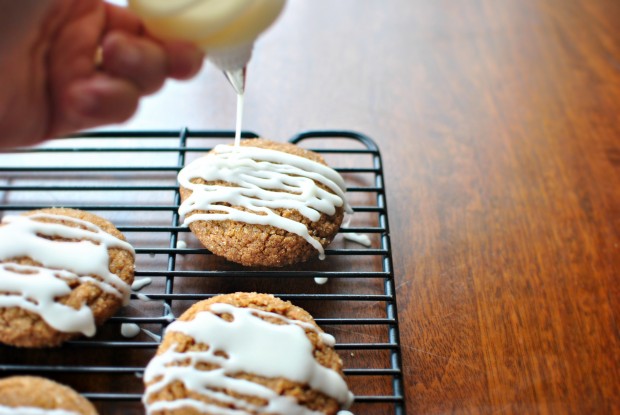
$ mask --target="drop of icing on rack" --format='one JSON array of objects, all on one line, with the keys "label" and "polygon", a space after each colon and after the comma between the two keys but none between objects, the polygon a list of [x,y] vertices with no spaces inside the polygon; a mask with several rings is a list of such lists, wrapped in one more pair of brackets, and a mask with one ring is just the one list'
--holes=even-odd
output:
[{"label": "drop of icing on rack", "polygon": [[363,234],[355,233],[343,233],[344,240],[345,239],[357,243],[364,246],[369,247],[372,245],[370,239],[367,235]]},{"label": "drop of icing on rack", "polygon": [[[122,323],[120,331],[122,336],[126,338],[131,338],[135,337],[142,331],[148,336],[156,341],[161,341],[161,336],[157,335],[150,331],[146,329],[142,328],[137,324],[133,323]],[[170,305],[164,302],[163,305],[165,313],[163,318],[169,322],[175,321],[175,317],[173,313]],[[146,301],[154,301],[146,295],[140,293],[134,292],[134,293],[139,300]]]},{"label": "drop of icing on rack", "polygon": [[137,293],[134,293],[139,300],[146,301],[151,301],[150,297],[144,294],[136,292]]},{"label": "drop of icing on rack", "polygon": [[123,323],[121,326],[121,335],[126,338],[131,338],[136,337],[140,332],[140,326],[134,323]]},{"label": "drop of icing on rack", "polygon": [[145,287],[146,286],[151,284],[152,283],[152,279],[147,277],[145,278],[135,279],[130,288],[134,291],[138,291]]},{"label": "drop of icing on rack", "polygon": [[145,334],[153,340],[157,342],[160,342],[162,337],[146,329],[141,329]]}]

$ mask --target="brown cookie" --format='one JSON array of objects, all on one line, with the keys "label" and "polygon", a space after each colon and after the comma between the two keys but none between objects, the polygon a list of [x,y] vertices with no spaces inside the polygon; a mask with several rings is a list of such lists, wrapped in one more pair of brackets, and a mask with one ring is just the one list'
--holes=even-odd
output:
[{"label": "brown cookie", "polygon": [[[198,220],[189,224],[191,230],[205,247],[215,254],[237,263],[247,266],[260,266],[279,267],[305,261],[318,255],[317,249],[301,236],[280,228],[269,225],[247,223],[235,220]],[[312,221],[294,209],[274,207],[269,209],[280,216],[301,223],[307,227],[309,235],[325,247],[331,242],[339,230],[344,214],[343,206],[339,206],[333,215],[322,214],[318,220]],[[321,164],[326,165],[322,157],[318,154],[289,143],[275,142],[263,139],[244,140],[241,146],[264,148],[300,156]],[[234,186],[226,181],[212,181],[201,178],[193,178],[189,182],[210,185]],[[193,191],[182,186],[180,190],[182,201],[186,200]],[[190,218],[192,214],[208,213],[216,213],[216,210],[197,210],[185,215]],[[324,185],[316,182],[319,188],[334,193]],[[238,210],[247,211],[244,207],[232,206]]]},{"label": "brown cookie", "polygon": [[[0,279],[39,278],[55,279],[64,281],[65,292],[56,298],[49,299],[53,304],[43,307],[46,301],[35,298],[26,291],[0,290],[0,342],[18,347],[52,347],[79,336],[81,332],[73,329],[73,320],[69,323],[71,330],[60,329],[56,322],[69,311],[72,319],[77,316],[75,309],[82,312],[81,321],[90,326],[90,335],[94,334],[95,325],[100,325],[117,311],[128,297],[130,285],[134,276],[134,256],[123,235],[108,221],[96,215],[78,210],[61,208],[52,208],[28,212],[24,214],[28,219],[26,226],[47,226],[45,230],[36,229],[36,239],[30,235],[22,241],[13,229],[15,244],[34,242],[48,248],[33,252],[34,248],[23,247],[24,251],[31,250],[30,255],[10,256],[10,252],[18,252],[11,247],[0,249]],[[6,302],[19,296],[30,300],[25,307],[23,302],[18,305],[7,306]],[[86,274],[76,271],[78,266],[84,269],[97,269],[99,273],[109,275]],[[100,254],[97,258],[83,258],[85,252],[92,252],[93,248]],[[4,218],[0,228],[11,229],[11,219]],[[73,275],[86,278],[68,278],[65,271],[74,271]],[[51,247],[58,250],[57,255],[46,253]],[[87,227],[92,225],[97,234],[87,232]],[[111,239],[110,244],[97,239],[99,235],[106,240]],[[57,266],[61,263],[71,265],[65,268]],[[56,257],[67,255],[65,259],[58,261]],[[67,232],[81,237],[67,237]],[[40,309],[33,308],[33,304],[42,305]],[[61,281],[51,281],[57,287]],[[46,295],[44,290],[38,295]],[[67,307],[57,307],[58,303]],[[85,307],[90,308],[91,316]],[[90,250],[84,251],[84,246]]]},{"label": "brown cookie", "polygon": [[20,413],[17,408],[21,407],[54,410],[62,410],[81,415],[97,415],[97,412],[93,405],[85,398],[72,389],[68,387],[44,378],[28,376],[15,376],[0,380],[0,407],[16,408],[14,413]]},{"label": "brown cookie", "polygon": [[[173,415],[223,413],[218,408],[237,409],[253,415],[299,413],[300,407],[325,414],[334,414],[351,403],[352,395],[348,392],[342,372],[342,362],[333,347],[333,337],[324,334],[306,311],[271,295],[252,293],[235,293],[215,297],[195,304],[169,327],[155,357],[147,367],[144,379],[147,388],[144,401],[149,413]],[[209,380],[197,383],[209,385],[203,390],[195,390],[194,376]],[[295,380],[274,374],[288,369],[299,378]],[[253,387],[264,388],[261,398],[248,392]],[[284,402],[293,402],[296,408],[279,407]],[[270,372],[270,376],[258,372],[262,370]],[[313,380],[303,381],[304,375]],[[253,370],[247,370],[247,366],[254,366]],[[244,382],[251,383],[248,389]]]}]

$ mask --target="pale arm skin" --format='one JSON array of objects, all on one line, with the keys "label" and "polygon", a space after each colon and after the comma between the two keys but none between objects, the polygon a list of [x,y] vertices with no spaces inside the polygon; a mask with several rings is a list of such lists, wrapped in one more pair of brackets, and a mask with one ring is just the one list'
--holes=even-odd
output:
[{"label": "pale arm skin", "polygon": [[[139,19],[129,11],[97,0],[0,0],[0,148],[29,145],[54,137],[65,135],[83,129],[126,120],[135,112],[140,98],[158,90],[167,78],[188,79],[200,70],[204,57],[202,52],[190,44],[178,42],[161,42],[148,35]],[[96,59],[99,47],[102,59]]]}]

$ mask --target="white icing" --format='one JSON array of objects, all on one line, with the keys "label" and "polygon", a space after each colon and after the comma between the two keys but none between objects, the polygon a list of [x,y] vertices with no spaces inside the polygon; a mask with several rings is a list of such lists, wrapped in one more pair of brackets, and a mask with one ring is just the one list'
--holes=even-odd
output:
[{"label": "white icing", "polygon": [[183,249],[187,248],[187,243],[185,241],[181,240],[179,240],[178,242],[177,240],[176,248],[179,249]]},{"label": "white icing", "polygon": [[79,413],[71,411],[60,409],[46,409],[34,407],[12,407],[0,405],[0,415],[79,415]]},{"label": "white icing", "polygon": [[83,282],[85,278],[66,271],[50,270],[45,268],[21,265],[9,263],[0,264],[0,292],[4,293],[0,298],[0,307],[18,307],[41,316],[52,328],[62,332],[79,332],[91,337],[96,331],[94,317],[90,308],[83,304],[78,310],[60,303],[56,302],[56,298],[71,294],[71,289],[66,281],[79,280]]},{"label": "white icing", "polygon": [[134,291],[138,291],[145,287],[146,286],[151,284],[152,283],[152,279],[147,277],[145,278],[135,279],[130,288]]},{"label": "white icing", "polygon": [[323,285],[327,283],[328,282],[328,278],[326,277],[315,277],[314,279],[315,283],[319,285]]},{"label": "white icing", "polygon": [[369,247],[371,246],[371,242],[368,236],[364,234],[352,233],[343,233],[344,240],[345,239],[354,242],[358,243],[364,246]]},{"label": "white icing", "polygon": [[146,301],[152,301],[151,298],[144,294],[140,293],[134,293],[139,300]]},{"label": "white icing", "polygon": [[[318,221],[322,213],[333,216],[337,207],[343,207],[347,213],[353,212],[345,197],[346,186],[341,176],[334,170],[324,165],[302,157],[274,150],[242,146],[237,148],[225,145],[217,145],[213,152],[192,162],[180,171],[178,179],[181,186],[193,192],[180,206],[179,213],[186,216],[184,225],[201,220],[232,220],[252,224],[269,225],[286,230],[303,238],[319,251],[319,258],[324,259],[324,251],[319,241],[312,237],[304,224],[278,215],[271,209],[284,208],[296,210],[311,221]],[[194,178],[201,178],[207,181],[223,181],[237,185],[233,187],[190,183]],[[249,211],[243,211],[220,204],[227,203],[233,206],[241,206]],[[215,211],[220,213],[192,213],[198,210]],[[321,189],[315,181],[327,187],[332,192]]]},{"label": "white icing", "polygon": [[137,324],[133,323],[123,323],[121,326],[121,334],[123,337],[130,338],[136,337],[140,332],[140,328]]},{"label": "white icing", "polygon": [[[321,332],[311,324],[286,318],[277,314],[248,308],[238,308],[231,305],[218,303],[211,305],[211,311],[200,312],[190,321],[177,321],[168,326],[167,332],[180,332],[193,338],[196,342],[210,345],[208,351],[177,352],[175,345],[154,358],[147,367],[144,376],[145,382],[150,383],[143,398],[149,414],[162,410],[171,410],[183,407],[192,407],[201,412],[228,415],[246,414],[250,412],[269,413],[287,415],[316,415],[320,413],[308,409],[292,398],[279,395],[267,387],[245,380],[231,377],[234,373],[244,372],[270,378],[281,377],[310,386],[348,407],[354,399],[341,376],[336,372],[320,365],[313,356],[313,347],[306,335],[306,330],[314,331],[325,344],[333,346],[335,341],[334,337]],[[150,404],[146,404],[150,396],[175,381],[182,382],[186,389],[231,405],[234,409],[216,407],[194,399],[185,399],[173,401],[160,401]],[[267,405],[260,407],[212,389],[223,389],[245,395],[255,396],[267,400]],[[200,362],[214,364],[220,367],[209,371],[195,369]],[[232,314],[233,321],[227,322],[215,314]],[[273,324],[258,317],[277,319],[286,324]],[[217,352],[225,352],[224,357]]]},{"label": "white icing", "polygon": [[[91,283],[106,292],[122,299],[124,304],[129,302],[130,287],[118,276],[109,271],[109,261],[108,248],[118,248],[126,250],[134,254],[133,248],[127,243],[103,231],[92,223],[65,216],[49,214],[38,214],[30,216],[8,216],[3,218],[0,228],[0,261],[6,261],[14,258],[27,257],[42,265],[37,267],[6,263],[0,265],[0,293],[0,307],[18,307],[37,314],[52,327],[60,331],[69,333],[80,332],[88,336],[94,335],[96,330],[92,311],[84,304],[77,310],[56,302],[56,298],[68,295],[71,291],[69,283],[76,280],[82,283]],[[80,228],[57,223],[40,222],[35,219],[46,219],[61,220],[80,226]],[[71,241],[48,239],[54,237],[73,240]]]},{"label": "white icing", "polygon": [[351,412],[346,410],[342,410],[338,412],[337,415],[355,415]]},{"label": "white icing", "polygon": [[165,312],[165,319],[170,322],[174,321],[175,317],[172,311],[172,309],[170,305],[164,302],[163,304]]},{"label": "white icing", "polygon": [[162,337],[146,329],[142,329],[144,328],[140,329],[149,337],[155,341],[160,342]]},{"label": "white icing", "polygon": [[[134,323],[123,323],[121,326],[121,334],[125,337],[129,338],[134,337],[138,335],[141,330],[148,336],[157,341],[161,341],[161,336],[155,334],[148,330],[142,328],[138,325]],[[167,321],[171,322],[174,321],[175,317],[172,311],[171,306],[164,302],[163,304],[165,312],[164,317]],[[136,293],[139,299],[144,299],[147,301],[152,301],[149,297],[144,294]]]},{"label": "white icing", "polygon": [[244,94],[237,94],[237,112],[236,116],[235,135],[235,141],[234,143],[236,149],[240,146],[240,139],[242,127],[243,114],[244,102]]}]

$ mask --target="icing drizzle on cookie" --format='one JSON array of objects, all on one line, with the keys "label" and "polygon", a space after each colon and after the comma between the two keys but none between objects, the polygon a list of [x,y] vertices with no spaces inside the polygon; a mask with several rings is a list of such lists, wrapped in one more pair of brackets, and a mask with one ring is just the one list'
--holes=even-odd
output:
[{"label": "icing drizzle on cookie", "polygon": [[[353,212],[345,198],[346,186],[340,174],[329,167],[317,162],[298,156],[275,150],[246,146],[235,147],[226,145],[217,145],[212,152],[192,162],[180,171],[178,179],[181,186],[193,192],[182,204],[178,212],[186,217],[183,225],[202,220],[230,220],[259,225],[271,225],[302,237],[318,251],[320,258],[324,259],[324,251],[320,242],[311,236],[307,227],[302,223],[278,215],[272,209],[282,208],[296,210],[311,221],[318,221],[322,214],[333,215],[338,207],[343,207],[348,214]],[[208,185],[192,183],[191,180],[198,178],[210,182],[223,181],[235,186]],[[193,213],[200,210],[205,211],[215,211],[219,213]],[[244,207],[244,211],[221,204]],[[317,182],[331,190],[329,192],[318,186]]]},{"label": "icing drizzle on cookie", "polygon": [[[150,383],[143,398],[149,414],[164,410],[171,410],[183,407],[191,407],[201,412],[228,415],[239,415],[257,412],[290,415],[315,415],[323,413],[313,411],[298,403],[294,398],[280,395],[265,386],[246,380],[233,378],[233,374],[244,372],[268,378],[285,378],[311,387],[336,400],[348,408],[354,399],[342,377],[335,371],[319,364],[314,358],[312,344],[306,335],[306,330],[314,331],[325,344],[332,346],[335,342],[333,337],[320,331],[312,324],[290,319],[274,313],[248,308],[239,308],[222,302],[210,305],[210,311],[199,312],[191,321],[178,320],[167,327],[167,333],[179,332],[191,337],[198,343],[210,345],[207,351],[177,352],[175,345],[154,358],[147,367],[144,376],[145,382]],[[182,382],[186,389],[236,408],[229,409],[188,398],[171,401],[159,401],[147,403],[150,397],[173,382]],[[225,389],[239,394],[258,397],[268,402],[265,406],[258,406],[217,391],[219,389]],[[195,367],[202,363],[219,366],[212,370],[200,370]],[[227,322],[216,314],[231,314],[233,321]],[[284,324],[274,324],[259,317],[275,319]]]},{"label": "icing drizzle on cookie", "polygon": [[[26,257],[42,265],[40,266],[28,266],[7,262],[0,264],[0,293],[0,307],[18,307],[38,314],[52,327],[60,331],[69,333],[80,332],[88,336],[93,336],[96,330],[92,311],[84,304],[77,310],[59,303],[55,299],[70,294],[72,283],[92,283],[105,292],[122,299],[124,304],[128,304],[131,287],[119,277],[109,271],[109,260],[108,249],[117,248],[126,250],[135,254],[131,245],[103,231],[93,223],[62,215],[40,213],[29,216],[8,216],[3,218],[0,228],[0,261]],[[61,220],[80,227],[69,226],[59,223],[43,222],[36,219]],[[63,240],[52,240],[55,236]]]},{"label": "icing drizzle on cookie", "polygon": [[26,407],[22,406],[18,407],[12,407],[0,405],[0,415],[79,415],[79,413],[71,411],[60,409],[46,409],[34,407]]}]

